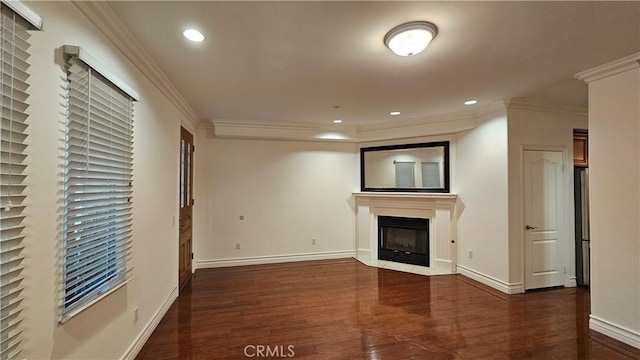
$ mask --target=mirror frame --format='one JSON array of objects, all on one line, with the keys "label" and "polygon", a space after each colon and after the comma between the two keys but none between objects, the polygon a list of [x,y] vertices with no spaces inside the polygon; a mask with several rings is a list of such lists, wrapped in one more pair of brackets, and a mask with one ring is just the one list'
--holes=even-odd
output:
[{"label": "mirror frame", "polygon": [[[360,149],[360,168],[361,190],[363,192],[413,192],[436,193],[450,193],[450,166],[449,141],[441,141],[439,142],[432,142],[408,144],[367,147]],[[391,150],[413,149],[420,148],[432,148],[435,147],[443,147],[444,151],[444,186],[440,188],[367,188],[365,185],[365,153],[369,152]]]}]

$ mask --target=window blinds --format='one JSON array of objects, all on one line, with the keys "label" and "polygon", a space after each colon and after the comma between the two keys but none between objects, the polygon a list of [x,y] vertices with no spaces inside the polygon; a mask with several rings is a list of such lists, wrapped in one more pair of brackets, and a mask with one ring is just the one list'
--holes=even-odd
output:
[{"label": "window blinds", "polygon": [[422,170],[422,188],[441,188],[442,186],[441,182],[440,169],[440,162],[422,162],[421,164]]},{"label": "window blinds", "polygon": [[396,188],[411,188],[415,187],[415,171],[414,173],[415,162],[406,162],[394,161],[395,166],[396,180]]},{"label": "window blinds", "polygon": [[132,189],[133,99],[76,56],[72,56],[68,62],[68,112],[66,140],[65,193],[63,269],[63,299],[62,322],[66,320],[121,286],[129,279],[131,269],[126,265],[131,253]]},{"label": "window blinds", "polygon": [[0,158],[0,302],[0,360],[16,358],[21,352],[21,337],[23,274],[23,251],[25,207],[26,201],[25,187],[26,131],[28,87],[28,73],[29,23],[4,4],[0,2],[0,85],[1,89]]}]

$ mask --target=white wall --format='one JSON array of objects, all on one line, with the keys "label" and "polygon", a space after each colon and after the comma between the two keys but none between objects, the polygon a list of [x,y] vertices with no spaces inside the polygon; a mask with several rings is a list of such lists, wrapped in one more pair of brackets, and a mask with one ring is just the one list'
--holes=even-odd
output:
[{"label": "white wall", "polygon": [[[179,125],[182,117],[147,79],[108,42],[73,4],[66,2],[37,2],[29,4],[44,17],[44,31],[32,34],[30,89],[28,167],[28,204],[26,249],[24,330],[24,357],[31,359],[121,359],[164,303],[168,301],[177,284],[177,228],[172,223],[172,217],[177,216],[178,182],[178,153]],[[134,126],[133,249],[134,280],[62,325],[58,324],[58,296],[57,275],[60,271],[56,257],[61,239],[62,161],[64,142],[64,73],[62,56],[59,48],[64,44],[78,45],[88,51],[114,74],[139,91],[142,100],[135,104]],[[139,307],[139,320],[134,322],[133,310]]]},{"label": "white wall", "polygon": [[[194,255],[197,268],[263,262],[306,259],[302,255],[349,257],[355,255],[355,219],[354,200],[351,193],[358,190],[358,169],[355,145],[339,143],[208,138],[205,130],[197,132],[197,148],[195,159]],[[317,244],[312,246],[312,238],[317,238]],[[236,243],[240,243],[240,249],[236,249]]]},{"label": "white wall", "polygon": [[591,220],[591,327],[640,348],[640,148],[640,71],[636,65],[634,69],[589,83],[590,210]]},{"label": "white wall", "polygon": [[[457,140],[456,181],[451,191],[458,194],[456,209],[458,216],[458,268],[461,273],[506,292],[509,287],[508,226],[508,192],[507,121],[506,110],[499,111],[480,119],[477,128],[458,134]],[[473,259],[468,256],[468,251],[473,251]]]},{"label": "white wall", "polygon": [[559,112],[539,111],[509,108],[508,113],[509,160],[509,280],[510,284],[523,284],[523,248],[524,244],[523,201],[522,156],[523,146],[538,146],[549,147],[566,151],[567,157],[565,161],[565,192],[564,207],[565,211],[563,229],[564,237],[563,241],[565,257],[564,262],[568,270],[566,281],[567,285],[575,285],[574,211],[573,180],[573,129],[587,129],[588,124],[587,115],[574,114]]}]

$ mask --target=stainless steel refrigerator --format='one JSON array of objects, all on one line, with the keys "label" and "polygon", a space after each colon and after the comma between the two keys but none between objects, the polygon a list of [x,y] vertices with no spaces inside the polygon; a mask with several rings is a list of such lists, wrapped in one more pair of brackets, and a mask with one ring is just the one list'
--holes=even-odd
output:
[{"label": "stainless steel refrigerator", "polygon": [[589,169],[585,167],[574,167],[574,188],[575,210],[575,231],[576,269],[577,284],[580,286],[589,286],[590,280],[590,249],[589,216]]}]

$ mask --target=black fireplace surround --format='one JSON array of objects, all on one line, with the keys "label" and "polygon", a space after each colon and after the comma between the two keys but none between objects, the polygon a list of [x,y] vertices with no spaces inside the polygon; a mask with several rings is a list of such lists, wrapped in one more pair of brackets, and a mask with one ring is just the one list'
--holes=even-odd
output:
[{"label": "black fireplace surround", "polygon": [[429,267],[429,219],[383,216],[378,216],[378,259],[409,264],[424,266]]}]

